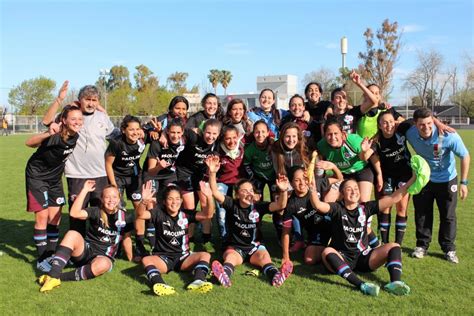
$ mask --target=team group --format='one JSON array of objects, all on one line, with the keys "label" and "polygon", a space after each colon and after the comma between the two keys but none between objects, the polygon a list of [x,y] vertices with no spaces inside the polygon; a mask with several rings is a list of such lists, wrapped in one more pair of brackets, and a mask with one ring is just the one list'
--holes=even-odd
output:
[{"label": "team group", "polygon": [[[49,130],[29,138],[25,145],[38,148],[26,165],[27,210],[35,215],[34,240],[38,253],[37,268],[44,273],[39,279],[41,293],[49,291],[66,281],[91,279],[111,270],[117,253],[121,248],[129,260],[141,261],[154,293],[160,296],[174,294],[176,290],[164,281],[162,275],[171,271],[192,271],[194,279],[186,288],[191,291],[208,292],[214,285],[207,281],[209,273],[224,287],[230,287],[235,267],[246,261],[259,269],[248,271],[252,275],[264,274],[273,286],[280,287],[294,270],[289,253],[304,251],[305,264],[323,263],[328,270],[341,276],[365,294],[377,296],[381,287],[362,281],[353,271],[371,272],[385,264],[391,279],[384,287],[387,292],[397,295],[408,295],[411,288],[401,280],[402,269],[401,246],[407,224],[407,205],[412,194],[415,211],[416,243],[412,256],[422,259],[427,252],[431,240],[433,221],[433,202],[437,203],[440,214],[439,242],[448,262],[458,263],[455,246],[457,193],[463,199],[467,198],[470,156],[459,135],[451,128],[436,119],[428,109],[421,108],[415,111],[412,119],[406,119],[381,100],[379,88],[375,85],[364,86],[358,73],[352,72],[351,79],[363,91],[363,102],[356,106],[349,104],[343,87],[332,90],[330,102],[321,100],[322,86],[313,81],[305,87],[305,97],[296,94],[290,98],[288,111],[276,108],[274,91],[266,88],[260,92],[259,106],[248,111],[243,100],[232,98],[224,111],[218,97],[210,92],[200,101],[204,109],[187,118],[188,102],[182,95],[171,99],[168,112],[145,123],[130,115],[125,116],[119,128],[115,128],[99,102],[99,91],[93,86],[82,87],[77,102],[60,108],[69,88],[67,80],[42,120]],[[277,269],[265,247],[261,229],[262,217],[270,214],[282,251],[282,265]],[[65,197],[61,179],[64,172],[67,180],[69,203],[70,228],[58,245],[61,210]],[[211,260],[215,242],[211,237],[211,220],[215,215],[223,253],[222,261]],[[395,242],[389,242],[392,206],[396,207]],[[372,215],[377,215],[381,243],[371,227]],[[200,252],[195,243],[196,221],[202,229]],[[125,211],[125,196],[133,202],[134,214]],[[458,186],[455,156],[461,159],[460,181]],[[150,143],[143,168],[138,163]],[[135,246],[132,252],[131,232],[135,231]],[[145,236],[151,245],[151,253],[145,249]],[[269,202],[264,199],[264,187],[269,189]],[[407,142],[415,149],[416,155],[410,155]],[[63,273],[66,265],[72,265],[76,268]],[[377,200],[370,200],[373,191]],[[200,211],[195,211],[199,201]]]}]

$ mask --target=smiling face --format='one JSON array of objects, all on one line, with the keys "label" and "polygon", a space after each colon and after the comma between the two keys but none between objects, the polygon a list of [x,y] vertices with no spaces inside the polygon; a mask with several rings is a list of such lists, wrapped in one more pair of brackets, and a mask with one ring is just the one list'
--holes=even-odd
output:
[{"label": "smiling face", "polygon": [[173,115],[178,116],[176,117],[186,118],[187,112],[187,108],[185,103],[183,102],[177,102],[174,106],[172,110]]},{"label": "smiling face", "polygon": [[262,145],[264,144],[269,134],[269,131],[265,123],[259,123],[254,126],[254,130],[253,135],[257,144]]},{"label": "smiling face", "polygon": [[82,111],[78,109],[76,110],[69,111],[66,118],[62,120],[63,126],[65,126],[68,132],[68,134],[76,134],[82,128],[83,124],[83,116]]},{"label": "smiling face", "polygon": [[342,188],[342,193],[345,204],[351,204],[358,203],[360,198],[360,193],[358,185],[356,181],[354,180],[348,180],[344,185],[343,190]]},{"label": "smiling face", "polygon": [[418,118],[415,122],[415,124],[421,137],[426,139],[432,136],[433,130],[433,120],[432,116],[428,116],[430,117],[422,118]]},{"label": "smiling face", "polygon": [[239,187],[236,194],[241,206],[243,207],[247,207],[254,203],[254,190],[252,184],[249,182],[243,182]]},{"label": "smiling face", "polygon": [[99,96],[97,95],[86,95],[79,100],[81,109],[84,113],[90,114],[94,113],[96,109],[99,104]]},{"label": "smiling face", "polygon": [[232,121],[232,123],[240,123],[243,117],[244,113],[244,105],[241,103],[235,103],[230,110],[230,117]]},{"label": "smiling face", "polygon": [[128,143],[135,144],[139,138],[139,133],[141,129],[140,126],[141,125],[137,122],[132,121],[128,123],[126,128],[121,130],[124,136],[125,136]]},{"label": "smiling face", "polygon": [[379,127],[385,137],[388,138],[392,136],[395,132],[395,121],[393,115],[389,114],[384,114],[379,120]]},{"label": "smiling face", "polygon": [[304,175],[304,171],[301,169],[297,169],[299,170],[295,171],[291,185],[295,191],[295,193],[299,196],[305,195],[308,191],[309,187],[308,189],[307,179]]},{"label": "smiling face", "polygon": [[288,128],[282,137],[283,141],[283,143],[287,148],[291,150],[295,148],[298,142],[298,129],[296,128]]},{"label": "smiling face", "polygon": [[168,137],[171,143],[174,144],[178,144],[183,135],[183,130],[180,126],[172,125],[167,130]]},{"label": "smiling face", "polygon": [[331,147],[335,148],[339,148],[342,146],[344,138],[344,134],[342,132],[341,128],[336,124],[332,124],[327,127],[327,128],[325,132],[325,138],[327,142]]},{"label": "smiling face", "polygon": [[206,127],[203,133],[203,137],[206,144],[210,145],[214,143],[217,139],[219,135],[220,131],[219,127],[215,125],[210,125]]},{"label": "smiling face", "polygon": [[290,102],[289,107],[289,109],[293,116],[294,116],[298,118],[304,117],[303,116],[305,109],[304,101],[302,98],[298,97],[293,97]]},{"label": "smiling face", "polygon": [[103,190],[101,198],[102,200],[102,205],[104,209],[107,213],[114,213],[118,207],[120,202],[120,195],[118,189],[114,187],[108,187]]},{"label": "smiling face", "polygon": [[275,102],[273,93],[271,91],[267,90],[266,90],[262,92],[259,98],[260,106],[263,111],[268,112],[270,111],[272,106]]},{"label": "smiling face", "polygon": [[178,214],[182,204],[182,198],[180,192],[176,190],[170,190],[166,196],[165,197],[164,204],[166,209],[169,214],[173,216],[177,214]]},{"label": "smiling face", "polygon": [[314,84],[311,84],[308,88],[308,89],[305,95],[306,95],[307,100],[311,102],[312,103],[318,103],[321,97],[321,93],[319,88],[318,85]]},{"label": "smiling face", "polygon": [[238,135],[237,131],[233,130],[229,130],[224,133],[223,141],[224,145],[227,149],[232,150],[236,149],[238,146]]},{"label": "smiling face", "polygon": [[339,92],[336,92],[332,100],[332,104],[334,105],[334,110],[335,114],[340,114],[345,113],[345,112],[347,108],[347,103],[346,96],[345,92],[341,91],[337,91]]},{"label": "smiling face", "polygon": [[204,103],[204,110],[208,116],[212,116],[216,114],[218,107],[218,101],[216,97],[211,96],[206,99]]}]

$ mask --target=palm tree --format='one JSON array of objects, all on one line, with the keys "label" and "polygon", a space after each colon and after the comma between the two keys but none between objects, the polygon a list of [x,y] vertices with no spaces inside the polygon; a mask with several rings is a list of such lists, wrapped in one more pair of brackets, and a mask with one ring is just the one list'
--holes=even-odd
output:
[{"label": "palm tree", "polygon": [[232,75],[230,71],[226,70],[222,70],[221,73],[221,78],[220,82],[222,86],[224,89],[224,95],[227,95],[227,88],[232,79]]},{"label": "palm tree", "polygon": [[214,92],[217,96],[217,87],[218,85],[221,81],[222,74],[220,70],[215,69],[211,69],[209,74],[208,77],[209,80],[214,89]]}]

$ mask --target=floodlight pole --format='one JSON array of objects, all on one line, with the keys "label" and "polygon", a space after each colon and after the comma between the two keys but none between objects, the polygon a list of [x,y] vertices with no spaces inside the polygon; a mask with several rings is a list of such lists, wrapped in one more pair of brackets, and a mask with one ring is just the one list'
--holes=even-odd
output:
[{"label": "floodlight pole", "polygon": [[348,46],[347,36],[346,38],[345,36],[341,38],[341,46],[342,64],[342,69],[345,69],[346,61],[346,57]]}]

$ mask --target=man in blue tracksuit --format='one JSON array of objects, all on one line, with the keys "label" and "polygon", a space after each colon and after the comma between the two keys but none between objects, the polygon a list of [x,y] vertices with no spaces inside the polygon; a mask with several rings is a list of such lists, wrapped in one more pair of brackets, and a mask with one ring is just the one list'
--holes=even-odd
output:
[{"label": "man in blue tracksuit", "polygon": [[[455,248],[457,191],[459,190],[460,197],[463,201],[468,195],[468,182],[467,178],[469,170],[470,156],[460,136],[456,133],[450,133],[438,136],[438,131],[433,122],[432,112],[426,108],[421,108],[414,112],[415,125],[407,131],[406,136],[415,151],[427,161],[431,170],[430,180],[419,194],[413,196],[415,211],[416,235],[417,242],[412,256],[420,259],[424,257],[431,241],[433,221],[433,204],[436,199],[440,215],[440,224],[438,241],[445,254],[446,260],[453,263],[459,263]],[[455,155],[461,158],[460,184],[458,188]]]}]

